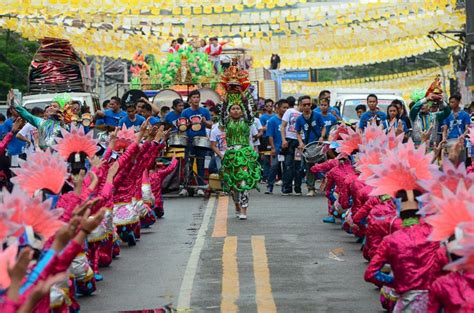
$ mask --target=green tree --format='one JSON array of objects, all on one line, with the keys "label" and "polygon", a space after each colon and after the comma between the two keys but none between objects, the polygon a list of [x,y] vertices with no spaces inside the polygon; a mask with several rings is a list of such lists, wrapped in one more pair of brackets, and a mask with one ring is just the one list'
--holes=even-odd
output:
[{"label": "green tree", "polygon": [[18,89],[23,92],[27,92],[28,78],[28,72],[31,61],[39,46],[38,42],[32,42],[22,38],[18,34],[5,30],[0,30],[0,101],[5,101],[9,89],[13,88]]}]

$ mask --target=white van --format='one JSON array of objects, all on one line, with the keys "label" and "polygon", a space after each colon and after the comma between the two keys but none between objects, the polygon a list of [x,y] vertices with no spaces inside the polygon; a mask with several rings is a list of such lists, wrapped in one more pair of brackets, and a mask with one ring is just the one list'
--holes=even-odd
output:
[{"label": "white van", "polygon": [[[52,93],[48,93],[44,94],[39,94],[23,96],[22,105],[28,109],[32,109],[34,107],[39,107],[44,109],[46,106],[50,105],[52,101],[58,94]],[[98,95],[93,93],[81,92],[74,93],[67,93],[73,100],[79,101],[83,105],[87,105],[90,109],[91,114],[95,114],[96,111],[101,109],[101,107]]]},{"label": "white van", "polygon": [[400,100],[404,105],[408,113],[409,109],[400,92],[395,90],[375,90],[353,89],[339,89],[337,90],[331,90],[331,106],[336,106],[339,110],[343,119],[347,122],[353,123],[359,120],[355,109],[358,105],[362,104],[366,106],[368,111],[367,102],[367,96],[370,94],[375,94],[378,98],[378,106],[381,112],[386,113],[387,108],[393,100]]}]

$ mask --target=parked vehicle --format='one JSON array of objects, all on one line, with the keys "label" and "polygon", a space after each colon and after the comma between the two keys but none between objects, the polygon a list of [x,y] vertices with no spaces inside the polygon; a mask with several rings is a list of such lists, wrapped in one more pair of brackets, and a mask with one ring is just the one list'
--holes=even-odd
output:
[{"label": "parked vehicle", "polygon": [[[59,94],[50,93],[45,94],[39,94],[23,96],[22,105],[29,109],[36,107],[44,108],[52,102],[52,100]],[[90,109],[91,114],[93,114],[98,110],[100,110],[100,103],[98,95],[93,93],[83,92],[79,92],[75,93],[67,93],[73,100],[79,101],[83,105],[87,105]]]}]

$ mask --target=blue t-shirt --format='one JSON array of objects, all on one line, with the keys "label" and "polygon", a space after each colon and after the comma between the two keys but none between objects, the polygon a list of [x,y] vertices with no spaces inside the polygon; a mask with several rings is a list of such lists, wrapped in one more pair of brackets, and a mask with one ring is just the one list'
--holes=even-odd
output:
[{"label": "blue t-shirt", "polygon": [[304,141],[306,144],[320,139],[322,128],[326,125],[320,113],[312,112],[309,122],[311,123],[312,129],[310,132],[309,125],[304,118],[303,114],[299,116],[296,120],[295,128],[297,132],[304,135]]},{"label": "blue t-shirt", "polygon": [[[328,112],[332,114],[331,112],[335,112],[338,117],[340,117],[340,112],[338,108],[336,107],[329,107]],[[321,111],[320,107],[317,107],[312,111],[316,113],[320,113],[321,115]]]},{"label": "blue t-shirt", "polygon": [[330,130],[332,126],[337,124],[337,119],[333,114],[329,113],[327,115],[323,115],[321,114],[324,124],[326,128],[326,138],[329,136]]},{"label": "blue t-shirt", "polygon": [[447,125],[448,127],[447,135],[447,139],[454,139],[458,138],[464,133],[466,129],[471,123],[470,115],[466,112],[462,110],[460,111],[459,111],[456,119],[455,120],[453,111],[443,122],[443,125]]},{"label": "blue t-shirt", "polygon": [[404,133],[408,132],[408,129],[405,122],[401,119],[397,119],[394,124],[390,127],[390,123],[389,123],[388,119],[384,121],[383,122],[383,127],[388,133],[393,127],[395,130],[399,127],[399,123],[403,124],[402,125],[403,131]]},{"label": "blue t-shirt", "polygon": [[96,125],[100,125],[103,124],[116,127],[119,126],[119,123],[121,119],[127,117],[127,113],[124,111],[120,111],[116,113],[109,109],[108,109],[104,111],[105,115],[103,119],[103,122],[96,123]]},{"label": "blue t-shirt", "polygon": [[136,114],[135,119],[135,121],[131,121],[128,115],[120,119],[119,124],[118,126],[122,127],[122,125],[124,125],[128,128],[135,127],[135,128],[139,128],[146,120],[143,116]]},{"label": "blue t-shirt", "polygon": [[18,155],[24,152],[24,147],[26,146],[26,142],[23,141],[19,139],[14,135],[13,139],[12,139],[7,147],[7,153],[12,156],[14,155]]},{"label": "blue t-shirt", "polygon": [[281,147],[282,141],[280,129],[281,131],[281,128],[282,120],[276,115],[272,117],[267,121],[267,132],[266,130],[267,137],[273,137],[274,144],[275,148],[277,154],[279,154]]},{"label": "blue t-shirt", "polygon": [[[266,126],[268,121],[273,117],[277,115],[275,114],[274,113],[270,115],[270,114],[265,113],[261,115],[260,118],[259,118],[262,125],[262,126]],[[266,131],[265,130],[264,137],[267,137]]]},{"label": "blue t-shirt", "polygon": [[13,125],[13,119],[9,118],[7,119],[6,119],[4,123],[0,125],[0,140],[4,138],[11,130]]},{"label": "blue t-shirt", "polygon": [[164,120],[165,122],[173,125],[173,129],[175,130],[177,129],[176,124],[176,120],[181,116],[174,111],[169,111],[165,116]]},{"label": "blue t-shirt", "polygon": [[384,112],[379,111],[373,112],[369,111],[367,112],[366,112],[361,116],[359,124],[359,128],[364,129],[366,129],[365,128],[370,120],[375,119],[379,120],[381,124],[382,123],[388,118]]},{"label": "blue t-shirt", "polygon": [[149,120],[150,125],[154,126],[155,125],[160,122],[160,118],[156,116],[151,116]]},{"label": "blue t-shirt", "polygon": [[[203,117],[208,121],[212,120],[211,119],[210,113],[208,109],[201,107],[197,109],[199,110],[193,110],[191,107],[186,109],[181,113],[181,117],[187,117],[189,121],[192,126],[192,122],[190,118],[193,116],[199,116]],[[204,123],[201,123],[201,129],[197,131],[193,131],[190,126],[187,131],[187,136],[192,139],[196,136],[205,136],[207,135],[206,131],[206,127]]]}]

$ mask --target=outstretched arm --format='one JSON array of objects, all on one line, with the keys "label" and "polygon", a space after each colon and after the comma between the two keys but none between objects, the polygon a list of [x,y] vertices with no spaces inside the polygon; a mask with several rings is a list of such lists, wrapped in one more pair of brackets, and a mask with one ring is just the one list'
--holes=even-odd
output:
[{"label": "outstretched arm", "polygon": [[44,120],[42,118],[35,116],[29,112],[26,108],[23,107],[16,104],[15,109],[20,116],[25,120],[37,128],[41,125]]}]

